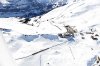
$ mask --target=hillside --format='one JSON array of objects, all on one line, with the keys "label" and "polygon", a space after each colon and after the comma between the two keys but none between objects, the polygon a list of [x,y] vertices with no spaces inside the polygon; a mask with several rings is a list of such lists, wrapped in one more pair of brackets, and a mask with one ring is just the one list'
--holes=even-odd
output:
[{"label": "hillside", "polygon": [[21,17],[28,18],[36,16],[42,15],[52,10],[53,9],[67,4],[69,0],[0,0],[0,16],[1,14],[0,18],[4,18],[15,17]]},{"label": "hillside", "polygon": [[[99,18],[100,20],[100,1],[98,0],[92,0],[94,1],[88,0],[77,0],[79,1],[72,2],[64,6],[62,6],[52,10],[49,12],[43,15],[31,18],[30,17],[30,21],[27,24],[19,21],[24,20],[26,19],[12,17],[8,18],[0,18],[0,29],[3,34],[3,38],[4,37],[10,52],[11,52],[12,57],[14,58],[18,65],[19,66],[100,66],[100,25]],[[77,31],[78,32],[73,35],[75,36],[70,36],[63,38],[57,35],[60,33],[62,33],[62,34],[66,32],[66,28],[63,26],[67,26],[68,25],[73,26]]]}]

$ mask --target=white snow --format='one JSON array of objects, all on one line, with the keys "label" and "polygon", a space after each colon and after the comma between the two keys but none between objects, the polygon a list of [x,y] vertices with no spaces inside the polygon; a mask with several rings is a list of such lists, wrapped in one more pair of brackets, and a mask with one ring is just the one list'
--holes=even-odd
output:
[{"label": "white snow", "polygon": [[3,39],[2,35],[0,31],[0,66],[17,66],[17,65],[14,60],[11,56],[10,52],[9,51],[6,43],[4,41],[4,37]]},{"label": "white snow", "polygon": [[[98,0],[78,0],[75,2],[73,2],[61,7],[55,9],[51,11],[46,14],[41,16],[41,18],[35,17],[30,19],[32,20],[27,24],[33,24],[33,26],[28,25],[18,22],[21,20],[17,18],[0,18],[0,28],[3,33],[3,38],[4,36],[6,43],[7,41],[7,46],[11,52],[13,57],[18,64],[20,66],[93,66],[95,58],[94,60],[95,55],[96,56],[100,56],[100,21],[100,1]],[[58,33],[62,33],[67,31],[66,30],[63,26],[68,25],[75,26],[75,29],[77,29],[78,33],[75,34],[75,38],[61,38],[57,36]],[[17,59],[20,58],[25,57],[41,50],[48,48],[49,47],[51,47],[53,48],[51,48],[47,50],[37,54],[33,56],[30,56],[26,58],[21,59]],[[95,37],[99,39],[98,40],[94,40],[90,37],[93,36],[95,36],[97,33],[99,36],[97,36]],[[85,33],[91,32],[95,33],[93,35]],[[81,34],[80,36],[81,31],[84,35],[82,36]],[[83,36],[85,39],[82,39]],[[3,60],[0,60],[1,61],[3,62]],[[37,21],[34,20],[37,19]],[[55,46],[56,47],[52,47],[53,46]],[[92,28],[92,32],[91,30]],[[2,40],[1,38],[0,40]],[[56,46],[54,45],[58,45]],[[0,52],[1,54],[1,50]]]},{"label": "white snow", "polygon": [[0,0],[0,3],[4,4],[8,4],[9,2],[6,0]]}]

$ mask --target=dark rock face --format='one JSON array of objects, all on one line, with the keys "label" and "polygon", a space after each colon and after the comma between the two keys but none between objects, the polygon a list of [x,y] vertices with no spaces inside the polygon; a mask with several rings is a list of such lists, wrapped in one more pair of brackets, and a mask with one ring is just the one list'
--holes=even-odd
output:
[{"label": "dark rock face", "polygon": [[[51,3],[47,2],[49,3],[40,2],[37,0],[8,0],[9,4],[5,5],[7,6],[2,6],[2,3],[0,6],[0,15],[1,19],[3,17],[7,18],[10,17],[22,17],[27,18],[28,16],[28,18],[41,15],[46,13],[51,10],[57,7],[62,6],[66,4],[64,3],[59,3],[59,5],[54,3],[49,2]],[[56,7],[54,7],[55,5]]]}]

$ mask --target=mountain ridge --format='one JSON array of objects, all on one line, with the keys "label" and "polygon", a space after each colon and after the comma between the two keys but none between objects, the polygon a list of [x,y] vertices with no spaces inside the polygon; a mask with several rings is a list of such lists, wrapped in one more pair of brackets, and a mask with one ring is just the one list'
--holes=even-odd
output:
[{"label": "mountain ridge", "polygon": [[1,2],[0,8],[0,12],[1,16],[0,15],[1,19],[3,17],[7,18],[10,17],[27,17],[25,18],[29,17],[28,18],[40,15],[44,14],[50,11],[51,10],[61,6],[63,6],[67,4],[67,0],[47,0],[49,1],[45,0],[7,0],[7,2],[10,2],[4,6],[3,5]]}]

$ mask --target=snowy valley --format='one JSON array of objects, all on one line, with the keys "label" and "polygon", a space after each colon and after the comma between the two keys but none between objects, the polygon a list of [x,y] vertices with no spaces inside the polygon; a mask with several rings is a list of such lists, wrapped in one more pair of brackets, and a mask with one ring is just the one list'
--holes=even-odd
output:
[{"label": "snowy valley", "polygon": [[[0,30],[2,33],[4,40],[5,41],[8,48],[8,50],[11,54],[11,56],[14,62],[16,62],[17,66],[100,66],[100,19],[100,0],[72,0],[67,2],[69,3],[65,5],[54,9],[42,15],[30,18],[30,20],[27,20],[29,21],[25,23],[25,18],[12,17],[6,18],[0,18]],[[69,31],[67,30],[66,30],[65,26],[69,26],[73,27],[74,30],[76,30],[76,34],[75,32],[73,37],[73,34],[69,36],[66,36],[63,38],[60,37],[59,34],[64,34]],[[2,53],[0,50],[1,57],[0,55],[0,66],[3,66],[1,62],[1,61],[4,62],[1,59],[3,57],[1,53]],[[38,0],[42,2],[44,1],[40,0]],[[5,60],[7,59],[5,58],[4,58]],[[4,55],[7,56],[9,55]],[[6,60],[5,63],[7,62]],[[58,0],[60,1],[62,0]],[[1,17],[1,13],[0,15]],[[1,38],[0,40],[2,40]],[[1,46],[0,48],[2,48]],[[55,1],[57,0],[54,0]]]}]

